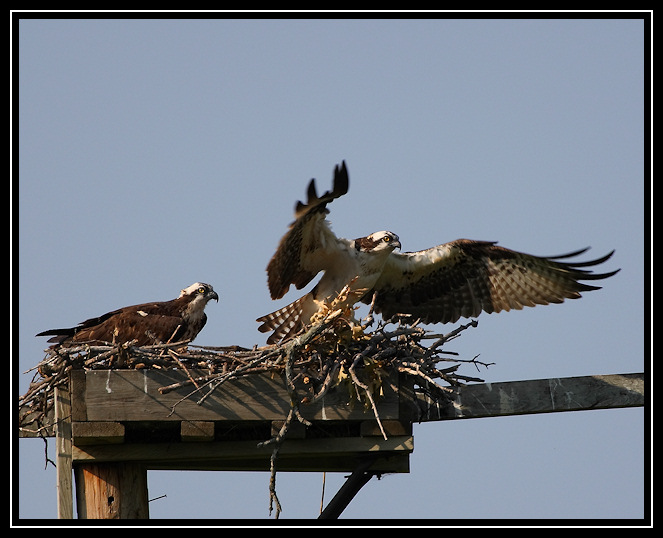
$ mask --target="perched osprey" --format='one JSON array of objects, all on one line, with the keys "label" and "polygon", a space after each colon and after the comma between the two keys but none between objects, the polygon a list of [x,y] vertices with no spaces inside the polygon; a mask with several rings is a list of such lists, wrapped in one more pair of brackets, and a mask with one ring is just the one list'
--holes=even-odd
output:
[{"label": "perched osprey", "polygon": [[54,336],[47,342],[69,346],[87,343],[101,344],[114,343],[123,343],[136,340],[135,345],[140,346],[194,339],[203,328],[207,320],[204,310],[207,303],[212,299],[218,300],[218,295],[209,284],[197,282],[181,291],[179,297],[169,301],[148,303],[124,307],[95,318],[91,318],[72,328],[47,330],[35,336]]},{"label": "perched osprey", "polygon": [[455,322],[461,317],[476,317],[483,311],[489,313],[579,298],[581,292],[600,288],[581,282],[608,278],[618,271],[596,274],[586,269],[609,260],[614,251],[598,259],[582,262],[565,261],[586,251],[585,249],[554,257],[538,257],[497,246],[495,242],[460,239],[421,251],[400,253],[394,250],[401,247],[399,236],[389,231],[381,231],[353,240],[339,238],[332,232],[326,216],[329,212],[326,205],[348,192],[349,182],[346,164],[334,167],[333,190],[317,196],[314,178],[309,183],[306,203],[296,202],[294,219],[267,267],[268,285],[272,299],[282,298],[293,283],[300,290],[322,271],[322,278],[311,291],[291,304],[259,318],[261,332],[274,331],[267,341],[273,343],[291,337],[309,323],[312,316],[330,303],[347,284],[349,288],[346,300],[339,308],[348,307],[359,301],[370,303],[375,295],[374,310],[388,320],[399,314],[408,314],[424,323]]}]

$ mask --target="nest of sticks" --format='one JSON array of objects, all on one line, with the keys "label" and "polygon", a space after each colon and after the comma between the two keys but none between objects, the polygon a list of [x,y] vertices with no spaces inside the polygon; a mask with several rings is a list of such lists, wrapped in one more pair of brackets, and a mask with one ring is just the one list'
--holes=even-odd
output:
[{"label": "nest of sticks", "polygon": [[[189,375],[187,380],[158,389],[162,394],[188,385],[192,389],[184,399],[193,398],[199,404],[227,381],[264,372],[283,374],[291,403],[290,410],[279,432],[258,446],[272,445],[270,489],[270,514],[275,503],[277,517],[281,510],[275,489],[276,462],[279,448],[294,420],[311,425],[300,413],[300,406],[315,402],[322,398],[330,388],[346,383],[356,398],[373,411],[382,434],[387,439],[376,407],[383,385],[394,371],[411,377],[417,389],[438,400],[451,397],[457,388],[468,382],[482,382],[480,378],[459,374],[459,367],[464,363],[487,367],[475,357],[468,360],[460,359],[456,353],[442,349],[443,345],[478,323],[473,320],[445,334],[433,333],[404,318],[394,323],[379,322],[373,331],[368,330],[374,323],[371,309],[367,317],[358,322],[352,318],[352,312],[335,310],[333,303],[329,310],[317,317],[306,331],[282,343],[249,349],[237,346],[215,347],[189,345],[188,341],[137,347],[130,342],[112,345],[78,345],[74,347],[53,346],[47,349],[45,358],[30,371],[37,370],[27,392],[19,398],[20,427],[38,432],[51,431],[52,425],[48,419],[54,406],[54,388],[68,381],[68,373],[73,369],[182,369]],[[209,372],[203,376],[190,374],[190,370],[196,370],[199,375],[201,369]]]}]

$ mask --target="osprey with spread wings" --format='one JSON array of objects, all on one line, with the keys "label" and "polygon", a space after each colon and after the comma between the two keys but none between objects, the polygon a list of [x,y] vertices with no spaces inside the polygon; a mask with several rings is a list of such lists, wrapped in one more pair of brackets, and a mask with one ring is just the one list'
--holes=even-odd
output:
[{"label": "osprey with spread wings", "polygon": [[557,303],[581,297],[580,292],[601,289],[583,282],[608,278],[618,272],[592,273],[588,268],[601,264],[610,258],[614,251],[598,259],[581,262],[568,260],[588,250],[584,249],[554,257],[538,257],[497,246],[496,242],[460,239],[417,252],[396,252],[401,246],[399,236],[389,231],[381,231],[353,240],[336,237],[326,219],[328,204],[348,192],[349,182],[346,164],[335,166],[332,190],[317,196],[314,178],[309,183],[306,203],[296,202],[294,219],[267,267],[268,286],[272,299],[281,299],[293,283],[298,290],[307,285],[319,272],[323,272],[321,279],[311,291],[291,304],[259,318],[261,332],[274,331],[266,342],[273,343],[292,337],[311,322],[311,317],[329,305],[347,285],[348,289],[339,308],[350,307],[357,302],[369,303],[374,299],[374,310],[388,320],[399,314],[406,314],[425,323],[454,322],[461,317],[476,317],[483,311],[490,313],[542,304]]},{"label": "osprey with spread wings", "polygon": [[197,282],[181,290],[179,297],[168,301],[147,303],[124,307],[84,321],[74,327],[62,329],[52,329],[40,333],[35,336],[53,336],[47,341],[55,345],[72,346],[86,343],[103,344],[115,343],[119,344],[133,341],[136,346],[150,345],[194,339],[206,324],[207,316],[204,311],[206,305],[212,298],[218,302],[218,295],[209,284]]}]

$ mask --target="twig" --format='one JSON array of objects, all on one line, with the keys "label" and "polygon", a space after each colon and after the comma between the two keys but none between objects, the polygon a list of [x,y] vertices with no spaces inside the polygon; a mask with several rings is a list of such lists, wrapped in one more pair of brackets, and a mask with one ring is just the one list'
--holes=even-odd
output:
[{"label": "twig", "polygon": [[373,294],[372,298],[367,316],[364,318],[365,322],[362,326],[363,331],[364,330],[372,325],[374,321],[373,315],[375,304],[377,297],[377,291]]},{"label": "twig", "polygon": [[387,440],[388,438],[382,425],[377,408],[374,401],[368,386],[359,381],[356,375],[355,368],[358,363],[364,359],[363,355],[358,354],[349,369],[352,378],[356,386],[363,388],[371,404],[372,409],[375,417],[380,429],[384,439]]},{"label": "twig", "polygon": [[172,349],[168,348],[166,351],[177,363],[185,372],[187,376],[196,387],[197,388],[198,388],[198,384],[184,364],[181,362],[176,352],[175,353]]},{"label": "twig", "polygon": [[334,380],[339,369],[340,365],[338,361],[334,360],[330,371],[327,371],[326,375],[322,384],[319,391],[310,399],[305,403],[311,404],[316,402],[323,398],[328,391],[331,386],[332,381]]},{"label": "twig", "polygon": [[427,353],[429,357],[434,353],[436,349],[445,343],[452,339],[456,337],[463,331],[470,327],[477,327],[479,321],[475,320],[471,320],[467,325],[462,325],[441,337],[434,343],[429,347]]}]

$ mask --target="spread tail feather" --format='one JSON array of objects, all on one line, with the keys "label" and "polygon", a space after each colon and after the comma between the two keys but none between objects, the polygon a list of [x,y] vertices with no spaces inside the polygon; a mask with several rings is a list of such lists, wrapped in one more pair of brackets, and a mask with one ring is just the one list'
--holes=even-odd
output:
[{"label": "spread tail feather", "polygon": [[298,333],[310,319],[311,316],[316,310],[312,294],[308,293],[299,299],[287,305],[276,311],[256,319],[263,324],[257,329],[261,332],[275,331],[267,339],[268,344],[276,343],[291,337]]}]

